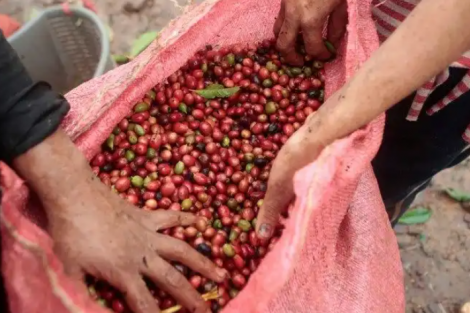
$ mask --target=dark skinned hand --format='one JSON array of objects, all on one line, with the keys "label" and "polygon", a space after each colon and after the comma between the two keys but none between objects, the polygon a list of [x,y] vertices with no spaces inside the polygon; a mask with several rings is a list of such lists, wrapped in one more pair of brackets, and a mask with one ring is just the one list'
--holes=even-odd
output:
[{"label": "dark skinned hand", "polygon": [[84,275],[89,274],[106,281],[122,291],[129,306],[135,313],[153,313],[160,312],[142,277],[146,276],[171,295],[191,312],[206,313],[210,311],[203,299],[179,271],[168,262],[176,261],[186,265],[202,275],[217,282],[223,281],[227,273],[184,242],[156,232],[170,227],[191,225],[198,219],[191,214],[181,212],[140,210],[123,200],[102,183],[92,172],[86,160],[64,133],[59,130],[40,144],[14,160],[14,167],[37,193],[45,209],[48,219],[48,230],[54,241],[54,249],[63,263],[66,273],[76,280],[77,284],[85,289],[83,282]]},{"label": "dark skinned hand", "polygon": [[327,32],[327,40],[335,46],[337,46],[345,32],[347,21],[347,4],[345,0],[282,0],[281,7],[278,16],[274,25],[274,33],[277,38],[277,47],[284,57],[287,62],[293,65],[303,65],[303,59],[296,49],[296,43],[300,32],[304,41],[306,53],[311,56],[319,59],[326,60],[332,56],[324,44],[323,29],[328,21]]}]

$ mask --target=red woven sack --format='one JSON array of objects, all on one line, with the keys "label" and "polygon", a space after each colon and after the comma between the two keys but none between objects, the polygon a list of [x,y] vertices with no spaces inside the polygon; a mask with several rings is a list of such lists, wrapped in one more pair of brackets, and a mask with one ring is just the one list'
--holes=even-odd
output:
[{"label": "red woven sack", "polygon": [[[383,116],[365,128],[335,143],[326,149],[316,161],[298,172],[294,180],[297,199],[283,235],[273,251],[267,256],[242,292],[222,312],[229,313],[346,312],[350,313],[375,312],[404,313],[404,294],[401,264],[395,236],[389,224],[370,163],[380,144],[383,126]],[[207,44],[223,46],[247,42],[255,42],[272,37],[272,27],[280,5],[280,0],[210,0],[190,10],[173,22],[147,50],[132,62],[96,79],[82,85],[67,95],[72,108],[62,126],[89,160],[94,155],[113,128],[145,93],[183,65],[186,60]],[[6,165],[1,166],[3,192],[1,224],[3,254],[2,267],[12,313],[67,312],[99,313],[105,311],[89,299],[87,295],[77,292],[64,275],[59,261],[52,251],[52,241],[37,223],[37,215],[28,204],[28,188]],[[370,12],[370,0],[349,0],[349,20],[348,31],[336,61],[326,66],[326,94],[330,95],[345,83],[378,46],[378,40]]]},{"label": "red woven sack", "polygon": [[17,21],[13,18],[7,15],[1,14],[0,15],[0,32],[1,30],[6,38],[8,38],[9,37],[18,30],[21,26],[18,21]]}]

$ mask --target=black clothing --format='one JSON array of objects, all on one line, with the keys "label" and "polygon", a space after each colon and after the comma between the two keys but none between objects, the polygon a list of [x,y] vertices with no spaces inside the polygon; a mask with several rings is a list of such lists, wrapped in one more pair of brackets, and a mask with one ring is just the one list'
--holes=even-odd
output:
[{"label": "black clothing", "polygon": [[470,92],[466,93],[432,116],[428,116],[425,111],[447,95],[461,80],[467,71],[466,69],[450,68],[450,78],[435,90],[427,100],[418,121],[410,122],[405,119],[415,95],[411,95],[392,108],[387,113],[383,141],[378,153],[373,162],[374,171],[376,175],[384,202],[390,217],[395,217],[391,223],[395,224],[397,220],[408,208],[417,194],[428,186],[433,176],[444,169],[455,166],[467,158],[470,154],[467,142],[463,140],[462,135],[470,122]]},{"label": "black clothing", "polygon": [[[69,105],[63,97],[53,92],[48,84],[42,82],[34,83],[23,66],[18,56],[9,44],[0,29],[0,160],[9,163],[15,158],[41,142],[57,130],[63,118],[69,110]],[[7,304],[3,282],[0,280],[0,312],[9,312]],[[1,256],[1,237],[0,239],[0,258]]]},{"label": "black clothing", "polygon": [[0,160],[9,162],[29,149],[41,142],[56,130],[69,109],[69,105],[65,99],[52,91],[49,85],[42,82],[34,83],[23,66],[19,58],[0,31]]}]

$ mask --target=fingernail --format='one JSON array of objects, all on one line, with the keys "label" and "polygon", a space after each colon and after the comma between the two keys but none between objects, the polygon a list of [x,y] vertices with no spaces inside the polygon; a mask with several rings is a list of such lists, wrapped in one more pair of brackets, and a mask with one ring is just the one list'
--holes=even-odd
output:
[{"label": "fingernail", "polygon": [[269,238],[271,235],[272,231],[272,227],[268,224],[265,223],[261,225],[259,229],[259,233],[260,237],[267,238]]}]

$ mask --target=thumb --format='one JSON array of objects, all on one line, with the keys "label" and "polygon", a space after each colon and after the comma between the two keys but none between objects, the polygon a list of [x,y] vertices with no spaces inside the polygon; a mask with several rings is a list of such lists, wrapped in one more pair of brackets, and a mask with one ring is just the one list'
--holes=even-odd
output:
[{"label": "thumb", "polygon": [[285,16],[285,4],[283,0],[281,3],[281,7],[275,22],[274,24],[273,31],[275,36],[277,37],[279,34],[281,30],[281,28],[284,22]]},{"label": "thumb", "polygon": [[61,262],[63,267],[63,272],[70,278],[76,281],[83,281],[84,273],[81,267],[77,261],[77,255],[68,247],[67,243],[57,242],[54,247],[54,251],[57,256]]},{"label": "thumb", "polygon": [[85,283],[85,274],[84,272],[78,264],[73,261],[69,260],[64,260],[63,267],[65,275],[69,278],[76,289],[84,294],[88,293],[86,284]]},{"label": "thumb", "polygon": [[54,247],[54,251],[58,258],[62,264],[63,273],[70,279],[76,287],[85,291],[86,291],[86,287],[84,281],[85,273],[79,263],[77,255],[71,251],[70,247],[67,243],[58,241]]},{"label": "thumb", "polygon": [[294,196],[292,177],[288,177],[284,175],[276,176],[271,177],[268,185],[268,189],[257,219],[256,226],[256,231],[259,237],[266,239],[271,237],[279,221],[279,216],[285,207],[290,203]]},{"label": "thumb", "polygon": [[261,208],[257,218],[256,227],[257,234],[261,238],[267,238],[271,237],[278,223],[280,213],[284,210],[294,197],[294,193],[293,178],[297,170],[306,165],[317,157],[322,148],[322,144],[318,144],[317,140],[312,140],[312,121],[315,121],[312,116],[301,128],[290,137],[287,143],[283,146],[274,162],[268,184],[268,189]]},{"label": "thumb", "polygon": [[342,1],[341,3],[331,14],[328,21],[328,27],[327,36],[329,41],[336,47],[338,47],[341,40],[345,33],[348,20],[347,1]]}]

